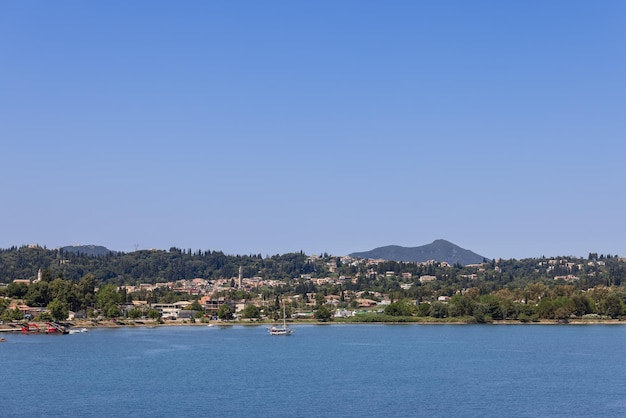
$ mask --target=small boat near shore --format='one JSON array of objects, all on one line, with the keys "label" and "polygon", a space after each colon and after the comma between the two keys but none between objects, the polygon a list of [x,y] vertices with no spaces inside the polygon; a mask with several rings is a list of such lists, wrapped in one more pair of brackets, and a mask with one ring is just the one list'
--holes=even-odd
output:
[{"label": "small boat near shore", "polygon": [[270,335],[275,336],[287,336],[293,334],[294,330],[290,328],[287,327],[286,322],[286,312],[284,302],[283,303],[283,325],[281,326],[273,326],[269,328],[268,327],[269,333]]},{"label": "small boat near shore", "polygon": [[277,336],[285,335],[286,336],[291,335],[294,331],[294,330],[285,326],[274,326],[269,328],[269,331],[270,335]]}]

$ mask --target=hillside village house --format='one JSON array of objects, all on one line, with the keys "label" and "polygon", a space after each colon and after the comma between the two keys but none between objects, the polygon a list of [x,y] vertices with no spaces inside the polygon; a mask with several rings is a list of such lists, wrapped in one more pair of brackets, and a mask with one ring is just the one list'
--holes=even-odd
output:
[{"label": "hillside village house", "polygon": [[421,284],[423,284],[437,280],[437,278],[436,276],[428,275],[422,275],[424,276],[420,276],[419,280]]},{"label": "hillside village house", "polygon": [[156,309],[160,314],[162,318],[166,320],[169,319],[174,320],[178,318],[182,310],[192,303],[188,301],[180,301],[172,304],[159,304],[159,303],[151,305],[152,309]]}]

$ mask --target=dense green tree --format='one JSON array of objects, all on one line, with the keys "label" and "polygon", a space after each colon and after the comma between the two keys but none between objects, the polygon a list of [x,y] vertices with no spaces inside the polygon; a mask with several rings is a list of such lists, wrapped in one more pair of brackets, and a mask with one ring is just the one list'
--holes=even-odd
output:
[{"label": "dense green tree", "polygon": [[23,298],[26,294],[28,290],[28,285],[24,283],[17,283],[13,282],[8,284],[6,288],[4,289],[4,293],[7,297],[12,298],[19,298],[17,299]]},{"label": "dense green tree", "polygon": [[537,306],[537,311],[536,311],[540,318],[553,319],[566,319],[575,312],[575,305],[572,300],[565,296],[560,296],[552,299],[548,298],[542,299]]},{"label": "dense green tree", "polygon": [[52,300],[50,296],[49,287],[49,283],[44,281],[33,283],[28,286],[28,290],[24,298],[26,303],[30,306],[40,307],[44,307],[48,305]]},{"label": "dense green tree", "polygon": [[218,318],[222,320],[229,320],[233,319],[234,315],[234,308],[230,305],[227,303],[225,303],[219,307],[217,314]]},{"label": "dense green tree", "polygon": [[484,323],[489,321],[493,318],[488,314],[489,310],[489,306],[483,303],[478,302],[474,304],[473,308],[472,315],[476,323]]},{"label": "dense green tree", "polygon": [[45,312],[41,312],[34,320],[41,322],[46,321],[52,321],[54,320],[50,312],[44,311]]},{"label": "dense green tree", "polygon": [[605,315],[615,319],[622,315],[623,310],[623,306],[621,300],[617,295],[613,294],[608,294],[601,302],[601,307],[603,315]]},{"label": "dense green tree", "polygon": [[386,315],[397,316],[412,316],[414,312],[414,306],[409,299],[404,299],[390,304],[385,307],[384,312]]},{"label": "dense green tree", "polygon": [[500,320],[504,318],[501,307],[501,301],[496,295],[492,294],[482,295],[479,300],[481,304],[485,307],[484,314],[490,317],[495,320]]},{"label": "dense green tree", "polygon": [[55,299],[49,303],[47,307],[53,320],[60,321],[68,319],[68,308],[66,303],[58,299]]},{"label": "dense green tree", "polygon": [[90,273],[83,276],[78,282],[76,288],[77,297],[80,303],[79,309],[87,309],[88,307],[92,307],[95,303],[95,292],[96,282],[95,278],[93,274]]},{"label": "dense green tree", "polygon": [[73,281],[65,280],[61,278],[57,278],[50,282],[48,286],[48,292],[49,296],[52,300],[57,299],[63,302],[73,310],[77,310],[81,308],[81,298],[78,292],[77,285]]},{"label": "dense green tree", "polygon": [[473,313],[474,305],[475,303],[472,297],[468,295],[456,294],[451,297],[449,304],[450,309],[454,311],[454,316],[471,316]]},{"label": "dense green tree", "polygon": [[434,318],[443,318],[448,316],[448,308],[447,304],[440,302],[433,302],[430,307],[429,316],[433,317]]},{"label": "dense green tree", "polygon": [[133,319],[137,319],[141,317],[142,315],[142,311],[136,307],[131,309],[127,312],[129,318]]},{"label": "dense green tree", "polygon": [[4,310],[4,311],[0,317],[4,320],[12,321],[15,320],[23,320],[24,318],[24,313],[18,309],[16,308],[14,309],[8,309]]},{"label": "dense green tree", "polygon": [[580,294],[572,296],[572,300],[574,307],[574,314],[577,316],[584,316],[582,315],[593,313],[595,309],[593,301],[584,295]]},{"label": "dense green tree", "polygon": [[418,305],[416,315],[419,317],[424,317],[429,316],[431,307],[431,303],[423,302]]},{"label": "dense green tree", "polygon": [[317,320],[325,322],[332,318],[332,311],[328,305],[325,304],[318,306],[314,313],[314,316]]},{"label": "dense green tree", "polygon": [[251,319],[252,318],[260,318],[260,310],[256,305],[252,304],[247,304],[243,310],[242,313],[242,317]]},{"label": "dense green tree", "polygon": [[107,284],[100,287],[96,293],[95,297],[98,307],[104,315],[108,317],[112,317],[119,316],[119,310],[116,306],[122,302],[122,298],[121,294],[117,291],[117,286],[111,284]]},{"label": "dense green tree", "polygon": [[118,306],[116,305],[110,305],[106,311],[106,316],[109,318],[115,318],[121,316],[121,312]]},{"label": "dense green tree", "polygon": [[500,306],[502,317],[505,319],[517,319],[518,315],[518,310],[516,304],[512,300],[508,299],[502,299],[500,302]]}]

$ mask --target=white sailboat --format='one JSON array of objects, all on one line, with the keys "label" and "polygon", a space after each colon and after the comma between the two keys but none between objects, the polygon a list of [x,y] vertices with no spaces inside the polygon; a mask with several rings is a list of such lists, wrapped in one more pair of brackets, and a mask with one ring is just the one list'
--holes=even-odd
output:
[{"label": "white sailboat", "polygon": [[286,336],[290,335],[295,331],[292,329],[287,327],[286,324],[286,313],[284,301],[283,302],[283,323],[282,327],[280,326],[273,326],[269,328],[268,328],[270,335],[286,335]]}]

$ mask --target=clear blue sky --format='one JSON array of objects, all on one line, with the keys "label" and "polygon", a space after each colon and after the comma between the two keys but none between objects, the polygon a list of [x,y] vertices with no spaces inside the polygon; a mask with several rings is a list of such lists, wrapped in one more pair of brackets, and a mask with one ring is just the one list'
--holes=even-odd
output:
[{"label": "clear blue sky", "polygon": [[442,238],[492,259],[566,255],[585,256],[590,252],[626,255],[626,2],[622,1],[308,1],[149,1],[0,1],[0,11],[0,248],[35,243],[52,248],[73,244],[96,244],[125,252],[140,248],[221,250],[229,254],[328,253],[340,255],[387,245],[419,246]]}]

